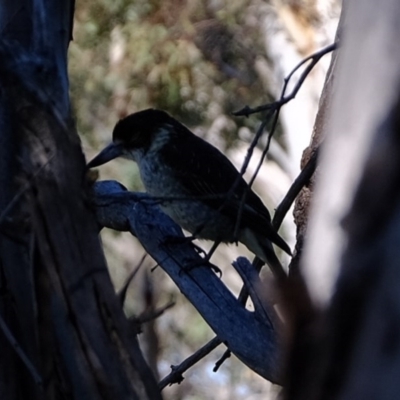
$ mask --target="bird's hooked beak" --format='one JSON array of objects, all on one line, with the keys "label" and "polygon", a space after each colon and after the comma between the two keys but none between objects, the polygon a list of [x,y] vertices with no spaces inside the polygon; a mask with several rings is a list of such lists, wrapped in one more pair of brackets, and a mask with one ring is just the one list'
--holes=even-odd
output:
[{"label": "bird's hooked beak", "polygon": [[123,148],[122,144],[111,143],[106,147],[93,159],[87,164],[87,169],[88,169],[102,165],[106,163],[111,160],[123,155]]}]

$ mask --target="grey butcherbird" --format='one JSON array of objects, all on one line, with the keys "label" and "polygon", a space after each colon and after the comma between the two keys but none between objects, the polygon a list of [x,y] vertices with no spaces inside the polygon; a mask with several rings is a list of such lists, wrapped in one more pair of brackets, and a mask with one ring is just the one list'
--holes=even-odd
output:
[{"label": "grey butcherbird", "polygon": [[268,265],[274,273],[281,277],[283,270],[271,243],[275,244],[291,255],[289,247],[272,226],[269,212],[260,199],[251,189],[230,161],[215,147],[195,135],[187,128],[164,111],[153,109],[148,109],[130,115],[118,122],[113,130],[113,142],[104,149],[88,164],[88,168],[99,166],[117,157],[122,157],[134,160],[138,165],[142,181],[148,193],[161,199],[161,207],[175,222],[198,238],[211,240],[215,242],[231,242],[239,241]]}]

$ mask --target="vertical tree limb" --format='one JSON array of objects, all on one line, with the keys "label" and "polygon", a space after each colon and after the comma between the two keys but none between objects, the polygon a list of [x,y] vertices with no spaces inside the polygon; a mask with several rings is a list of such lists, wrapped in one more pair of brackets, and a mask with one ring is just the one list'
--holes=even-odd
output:
[{"label": "vertical tree limb", "polygon": [[156,399],[161,398],[156,382],[141,353],[136,339],[120,307],[108,274],[98,237],[96,223],[85,198],[85,161],[70,114],[66,54],[71,32],[72,2],[21,1],[6,4],[0,18],[2,34],[0,45],[0,122],[4,172],[2,179],[1,211],[5,210],[19,192],[23,194],[14,207],[10,207],[1,222],[0,275],[1,294],[0,311],[7,327],[30,362],[39,373],[42,380],[34,380],[26,362],[13,344],[0,332],[1,359],[0,388],[1,399]]}]

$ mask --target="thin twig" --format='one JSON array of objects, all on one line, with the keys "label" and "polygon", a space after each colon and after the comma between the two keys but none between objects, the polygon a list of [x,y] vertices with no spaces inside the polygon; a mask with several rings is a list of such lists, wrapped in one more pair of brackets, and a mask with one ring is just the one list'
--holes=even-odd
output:
[{"label": "thin twig", "polygon": [[297,196],[305,185],[307,185],[310,179],[314,173],[317,165],[319,149],[318,147],[312,154],[309,160],[299,175],[294,181],[286,195],[277,208],[273,219],[272,223],[275,228],[279,227],[290,208]]},{"label": "thin twig", "polygon": [[[251,152],[248,151],[245,161],[242,167],[242,171],[244,165],[245,167],[243,174],[246,170],[255,147],[257,145],[258,141],[262,134],[268,122],[268,117],[263,121],[257,131],[255,136],[250,145]],[[242,217],[243,210],[249,190],[251,189],[251,185],[249,184],[243,194],[240,200],[238,212],[235,225],[234,232],[234,237],[237,237],[238,232]]]},{"label": "thin twig", "polygon": [[[257,107],[252,109],[247,106],[241,110],[232,114],[238,116],[244,115],[248,116],[251,114],[263,111],[269,111],[269,113],[260,126],[256,134],[257,142],[268,121],[271,116],[274,116],[267,142],[255,171],[248,185],[248,189],[243,194],[241,200],[235,227],[235,234],[236,236],[240,223],[242,214],[248,191],[250,190],[258,174],[264,160],[269,150],[271,140],[275,132],[279,117],[281,107],[288,102],[295,98],[306,78],[322,57],[337,48],[337,43],[335,43],[305,58],[294,68],[284,80],[284,84],[281,93],[280,99],[273,103]],[[295,72],[303,65],[310,60],[312,61],[307,67],[300,77],[295,87],[289,95],[285,97],[286,90],[289,82]]]},{"label": "thin twig", "polygon": [[139,324],[141,324],[149,322],[156,319],[157,318],[162,315],[165,311],[174,306],[175,306],[175,301],[171,301],[165,305],[158,308],[150,312],[146,312],[135,318],[135,322]]},{"label": "thin twig", "polygon": [[[182,374],[220,345],[223,342],[216,336],[192,355],[190,356],[177,366],[171,366],[172,372],[161,380],[159,384],[160,390],[167,386],[176,383],[180,383],[184,380]],[[248,289],[243,285],[238,297],[238,301],[243,305],[245,305],[248,298]],[[229,357],[231,352],[228,348],[224,353],[220,360],[215,365],[213,370],[215,373],[224,361],[220,361]],[[258,257],[255,257],[253,264],[258,273],[264,264]]]},{"label": "thin twig", "polygon": [[231,355],[231,352],[228,348],[221,357],[215,364],[214,369],[213,367],[213,372],[217,372],[222,365]]},{"label": "thin twig", "polygon": [[[235,233],[238,228],[241,220],[241,217],[248,192],[250,191],[253,184],[257,176],[265,158],[267,153],[269,150],[270,144],[272,137],[275,132],[278,120],[280,109],[278,109],[274,114],[274,118],[270,132],[268,136],[267,142],[259,161],[255,171],[252,176],[249,182],[246,190],[243,194],[241,200],[239,208],[238,216],[235,227]],[[257,137],[260,130],[264,130],[265,127],[268,121],[269,117],[266,117],[265,121],[261,124],[259,129],[257,132]],[[268,115],[272,116],[272,113]]]},{"label": "thin twig", "polygon": [[[269,150],[271,140],[275,132],[279,117],[281,107],[285,104],[284,100],[287,87],[290,80],[296,70],[315,55],[312,55],[301,61],[284,80],[284,85],[283,85],[279,101],[272,103],[268,110],[269,112],[260,126],[255,136],[255,140],[252,141],[251,145],[257,143],[269,120],[273,115],[274,117],[267,141],[261,157],[254,173],[248,185],[248,189],[243,194],[240,205],[235,227],[235,234],[236,234],[240,224],[242,211],[245,203],[248,191],[250,190],[257,176],[267,154]],[[254,112],[249,107],[247,106],[242,110],[232,114],[237,116],[244,115],[248,116]],[[296,86],[298,86],[296,93],[300,89],[302,82]],[[240,114],[245,109],[247,114]],[[259,109],[258,107],[255,112],[264,111]],[[276,107],[271,106],[276,104]]]},{"label": "thin twig", "polygon": [[131,282],[143,264],[144,261],[147,256],[146,252],[142,257],[138,264],[129,275],[124,284],[122,288],[117,294],[117,298],[118,298],[121,305],[122,306],[124,305],[128,288]]},{"label": "thin twig", "polygon": [[264,111],[271,110],[275,111],[293,99],[297,94],[302,85],[309,74],[322,57],[327,54],[333,51],[338,48],[338,43],[334,43],[330,45],[311,55],[300,62],[290,73],[285,79],[284,87],[286,88],[289,81],[293,75],[302,65],[311,60],[311,62],[303,72],[291,93],[287,96],[281,97],[278,101],[264,105],[253,108],[246,106],[242,109],[233,113],[233,115],[238,116],[245,116],[247,117],[252,114]]},{"label": "thin twig", "polygon": [[[272,137],[276,129],[281,107],[294,98],[308,75],[320,59],[326,54],[336,49],[338,45],[335,43],[310,56],[300,62],[285,79],[280,100],[271,104],[252,109],[247,106],[233,115],[238,116],[243,115],[248,116],[251,114],[268,110],[269,112],[268,116],[264,119],[250,145],[239,175],[231,189],[227,194],[224,201],[219,210],[220,211],[233,194],[241,178],[246,171],[254,150],[267,124],[270,117],[274,116],[267,142],[254,174],[249,182],[248,189],[244,193],[242,197],[235,226],[235,233],[236,235],[240,222],[242,212],[248,192],[251,188],[268,151]],[[278,230],[286,214],[297,195],[301,189],[309,180],[315,170],[317,158],[317,151],[311,157],[309,161],[289,190],[287,194],[277,209],[272,224]],[[222,342],[217,336],[185,360],[178,366],[171,366],[172,372],[159,382],[160,391],[167,386],[176,383],[181,383],[184,378],[182,374],[196,363],[207,355],[222,343]],[[300,77],[296,85],[291,94],[285,97],[285,94],[289,80],[298,69],[309,60],[313,60]],[[219,360],[215,364],[213,371],[216,372],[226,359],[230,357],[231,352],[228,348]],[[238,298],[243,305],[247,302],[248,295],[247,287],[243,286]],[[255,257],[253,264],[259,272],[264,263],[257,257]]]},{"label": "thin twig", "polygon": [[171,366],[172,372],[159,382],[160,391],[168,385],[171,385],[175,383],[181,383],[184,379],[182,375],[183,373],[203,358],[223,342],[217,337],[216,337],[210,341],[185,360],[178,366]]},{"label": "thin twig", "polygon": [[[243,176],[245,174],[251,159],[254,150],[257,145],[258,141],[261,136],[267,122],[267,120],[261,124],[248,148],[246,156],[238,175],[235,181],[230,189],[227,193],[222,196],[224,196],[224,200],[216,212],[221,212],[223,209],[231,199]],[[241,209],[240,211],[241,206],[239,206],[238,216],[236,220],[236,225],[234,231],[234,237],[237,237],[237,230],[236,226],[240,226],[239,225],[241,218]],[[193,233],[193,237],[197,235],[205,228],[206,222],[198,228],[196,232]]]},{"label": "thin twig", "polygon": [[0,314],[0,327],[4,335],[11,345],[19,357],[30,373],[34,380],[35,384],[42,388],[43,382],[42,378],[35,367],[25,353],[3,319]]}]

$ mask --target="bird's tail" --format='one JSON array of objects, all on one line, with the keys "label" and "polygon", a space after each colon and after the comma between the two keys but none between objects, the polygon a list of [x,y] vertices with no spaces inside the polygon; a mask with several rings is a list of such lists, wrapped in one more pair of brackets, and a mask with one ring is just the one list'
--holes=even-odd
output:
[{"label": "bird's tail", "polygon": [[247,228],[241,232],[239,240],[252,252],[269,266],[269,267],[277,279],[283,279],[287,277],[287,273],[286,273],[275,252],[271,241],[255,233],[251,229]]}]

